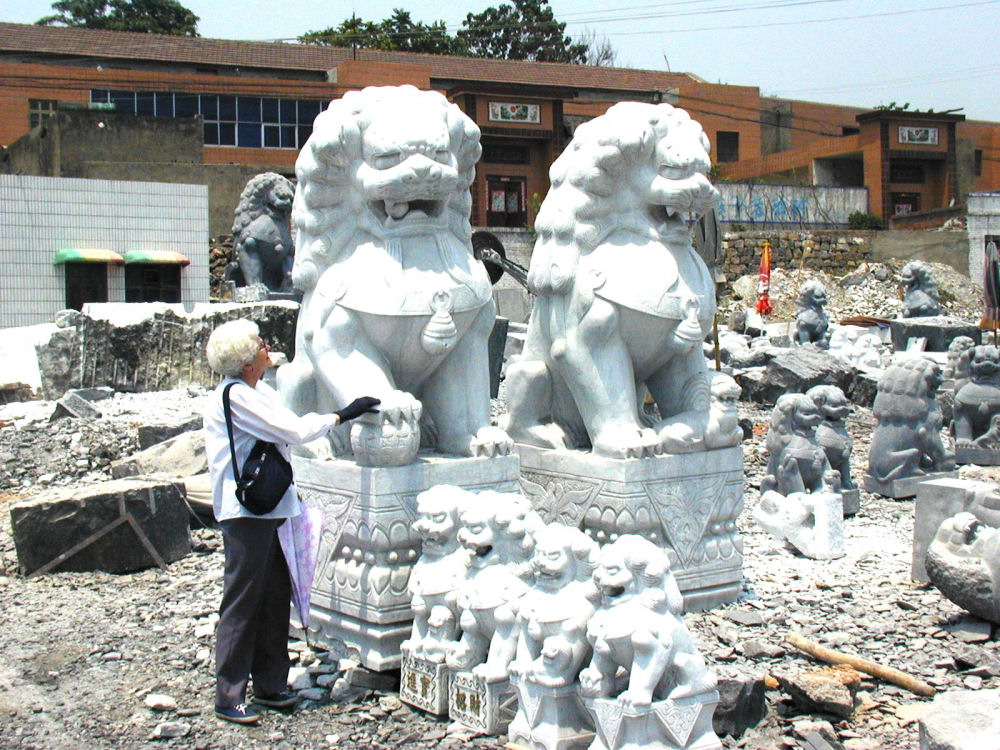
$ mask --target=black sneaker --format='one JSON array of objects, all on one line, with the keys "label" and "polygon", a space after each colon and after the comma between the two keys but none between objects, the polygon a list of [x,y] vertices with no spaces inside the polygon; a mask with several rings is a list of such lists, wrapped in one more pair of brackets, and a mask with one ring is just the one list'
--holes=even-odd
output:
[{"label": "black sneaker", "polygon": [[215,707],[215,716],[220,719],[234,723],[246,725],[259,723],[260,717],[259,713],[253,708],[245,704],[240,704],[230,707]]},{"label": "black sneaker", "polygon": [[270,694],[254,695],[252,700],[256,704],[267,707],[277,709],[288,709],[293,707],[298,703],[299,699],[296,693],[290,690],[285,690],[275,694]]}]

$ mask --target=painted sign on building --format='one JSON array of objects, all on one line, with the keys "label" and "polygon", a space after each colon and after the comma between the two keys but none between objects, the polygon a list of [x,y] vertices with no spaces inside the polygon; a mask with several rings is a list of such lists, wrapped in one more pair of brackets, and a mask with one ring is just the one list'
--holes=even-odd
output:
[{"label": "painted sign on building", "polygon": [[730,223],[750,224],[826,226],[847,225],[851,213],[868,211],[868,190],[862,187],[833,187],[728,183],[715,184],[720,192],[717,220]]}]

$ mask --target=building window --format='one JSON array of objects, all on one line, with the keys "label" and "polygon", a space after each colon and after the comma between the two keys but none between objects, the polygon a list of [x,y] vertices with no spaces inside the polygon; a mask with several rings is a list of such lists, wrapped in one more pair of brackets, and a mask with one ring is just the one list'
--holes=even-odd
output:
[{"label": "building window", "polygon": [[105,90],[91,90],[91,103],[114,103],[116,111],[132,114],[151,115],[162,117],[189,117],[200,114],[204,120],[204,145],[261,148],[301,149],[312,132],[312,124],[324,104],[317,100],[299,100],[212,94],[204,95],[169,92],[140,92]]},{"label": "building window", "polygon": [[891,194],[893,210],[893,215],[905,215],[920,212],[921,209],[920,202],[921,195],[917,193],[894,193]]},{"label": "building window", "polygon": [[485,163],[500,164],[517,164],[521,165],[530,163],[530,149],[526,146],[507,144],[484,143],[481,162]]},{"label": "building window", "polygon": [[180,273],[181,269],[179,265],[164,264],[143,264],[135,263],[125,265],[125,302],[181,302]]},{"label": "building window", "polygon": [[905,163],[894,163],[890,165],[890,183],[897,183],[922,184],[925,182],[925,175],[923,166],[919,164]]},{"label": "building window", "polygon": [[716,162],[721,163],[735,162],[739,161],[739,132],[717,131],[716,138]]},{"label": "building window", "polygon": [[80,311],[85,303],[94,302],[108,302],[107,266],[105,263],[83,262],[66,262],[65,270],[66,308]]},{"label": "building window", "polygon": [[974,152],[974,175],[978,177],[982,176],[983,150],[977,148]]},{"label": "building window", "polygon": [[39,125],[51,116],[55,112],[57,104],[57,100],[34,99],[29,99],[29,129],[32,129]]}]

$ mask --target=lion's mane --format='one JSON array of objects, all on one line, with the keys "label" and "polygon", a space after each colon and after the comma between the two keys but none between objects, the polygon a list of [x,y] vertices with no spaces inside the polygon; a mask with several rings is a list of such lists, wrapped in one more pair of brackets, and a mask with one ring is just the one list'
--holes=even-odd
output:
[{"label": "lion's mane", "polygon": [[334,101],[316,118],[313,133],[300,153],[296,165],[298,184],[292,215],[297,250],[292,274],[295,287],[304,290],[312,289],[321,274],[349,248],[365,240],[355,234],[381,236],[381,227],[370,218],[359,177],[359,167],[365,163],[365,132],[382,117],[399,117],[399,111],[434,110],[447,129],[450,167],[458,172],[458,181],[444,205],[446,227],[471,246],[471,227],[468,219],[471,207],[470,187],[474,178],[474,167],[481,153],[479,127],[438,92],[419,90],[412,86],[372,87],[346,93],[343,98]]},{"label": "lion's mane", "polygon": [[279,190],[284,189],[290,199],[293,193],[292,183],[286,178],[274,172],[266,172],[254,176],[247,184],[241,194],[234,216],[232,231],[235,247],[240,244],[244,230],[256,219],[268,211],[269,197]]}]

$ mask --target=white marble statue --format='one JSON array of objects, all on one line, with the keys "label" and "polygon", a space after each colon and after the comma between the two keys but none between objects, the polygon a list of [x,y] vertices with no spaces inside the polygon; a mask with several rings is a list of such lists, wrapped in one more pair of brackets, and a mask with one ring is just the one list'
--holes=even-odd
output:
[{"label": "white marble statue", "polygon": [[[447,454],[490,455],[509,453],[512,443],[503,431],[490,425],[487,341],[496,315],[486,268],[473,257],[469,219],[474,166],[481,152],[479,127],[439,93],[403,86],[368,88],[348,93],[320,114],[296,164],[297,185],[292,213],[296,249],[292,280],[304,294],[298,322],[295,359],[278,372],[278,384],[287,404],[296,411],[329,412],[366,393],[382,399],[379,413],[355,424],[353,441],[360,462],[367,465],[401,465],[412,461],[421,442]],[[348,452],[345,432],[334,439],[334,452]],[[322,455],[322,447],[313,445],[313,455]]]},{"label": "white marble statue", "polygon": [[477,496],[460,488],[447,485],[439,485],[423,492],[417,498],[418,517],[413,526],[422,539],[421,554],[410,573],[408,589],[411,595],[411,607],[414,618],[411,637],[402,643],[403,651],[432,662],[444,662],[448,648],[458,640],[460,615],[457,602],[459,585],[464,581],[469,565],[469,551],[459,543],[460,516],[466,507],[477,500]]},{"label": "white marble statue", "polygon": [[[697,122],[671,105],[628,102],[614,105],[605,114],[578,127],[574,139],[550,169],[551,188],[536,218],[537,237],[528,278],[529,288],[536,296],[523,355],[507,366],[508,432],[520,443],[547,448],[591,448],[595,454],[615,458],[642,457],[664,452],[681,453],[702,450],[710,404],[710,382],[700,344],[710,329],[716,308],[713,277],[693,248],[686,220],[712,209],[719,195],[706,176],[710,166],[708,139]],[[644,384],[654,398],[665,421],[648,429],[639,421],[638,387]]]},{"label": "white marble statue", "polygon": [[448,651],[447,664],[454,673],[468,671],[488,682],[500,682],[508,679],[510,662],[514,658],[517,642],[515,621],[518,602],[528,589],[529,563],[533,550],[535,533],[543,524],[524,496],[514,493],[484,492],[462,512],[459,539],[471,558],[465,578],[459,585],[457,602],[460,610],[461,639]]},{"label": "white marble statue", "polygon": [[600,750],[691,748],[722,748],[710,721],[719,698],[716,677],[709,671],[680,615],[681,598],[666,553],[644,538],[626,534],[602,550],[593,577],[602,599],[588,626],[587,637],[593,648],[592,663],[579,674],[580,691],[593,718],[597,736],[590,748]]}]

